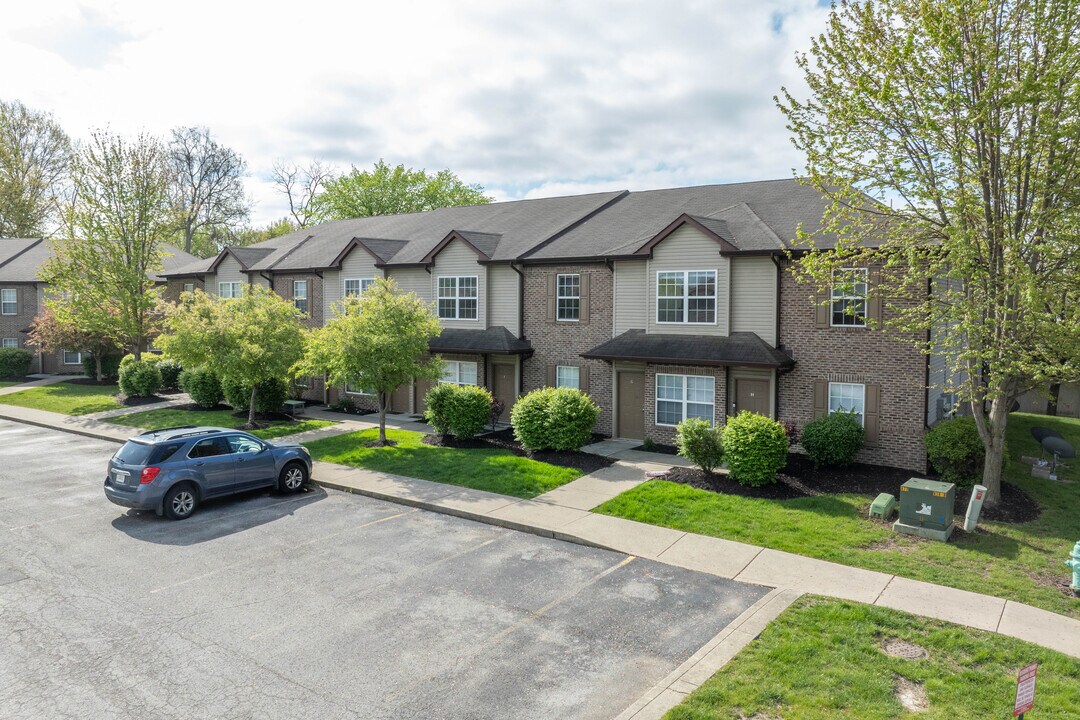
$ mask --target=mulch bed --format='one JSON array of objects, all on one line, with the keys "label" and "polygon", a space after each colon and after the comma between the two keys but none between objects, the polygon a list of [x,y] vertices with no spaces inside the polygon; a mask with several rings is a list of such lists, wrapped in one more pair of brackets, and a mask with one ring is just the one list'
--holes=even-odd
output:
[{"label": "mulch bed", "polygon": [[[511,429],[505,429],[495,433],[490,433],[479,438],[460,440],[451,436],[431,434],[425,435],[422,441],[428,445],[439,447],[450,447],[460,449],[505,449],[516,455],[562,467],[576,468],[587,474],[611,466],[616,459],[578,451],[541,451],[531,452],[524,450],[514,437]],[[594,438],[604,439],[604,436],[594,435]]]},{"label": "mulch bed", "polygon": [[126,407],[134,407],[162,402],[165,398],[156,395],[145,397],[130,397],[121,393],[114,396],[117,401]]},{"label": "mulch bed", "polygon": [[678,455],[678,448],[672,445],[655,443],[650,446],[640,445],[632,449],[640,451],[651,452],[673,456]]},{"label": "mulch bed", "polygon": [[[758,487],[743,486],[726,475],[705,473],[696,468],[672,468],[663,479],[718,493],[755,498],[785,500],[822,494],[855,494],[864,495],[871,499],[884,492],[899,497],[899,487],[911,477],[925,477],[925,474],[897,468],[864,464],[854,464],[845,468],[828,468],[816,469],[809,457],[790,453],[787,465],[778,475],[777,482]],[[1041,512],[1037,502],[1021,489],[1009,483],[1002,483],[1002,501],[994,508],[984,507],[980,519],[1009,523],[1024,523],[1036,520]],[[961,524],[970,498],[970,489],[957,487],[954,510]]]},{"label": "mulch bed", "polygon": [[327,411],[348,415],[358,416],[362,416],[374,414],[377,414],[377,411],[364,409],[360,409],[344,410],[327,406],[322,408]]},{"label": "mulch bed", "polygon": [[70,384],[93,386],[98,386],[117,385],[116,378],[107,378],[99,381],[94,378],[76,376],[72,376],[71,379],[64,380],[63,382]]}]

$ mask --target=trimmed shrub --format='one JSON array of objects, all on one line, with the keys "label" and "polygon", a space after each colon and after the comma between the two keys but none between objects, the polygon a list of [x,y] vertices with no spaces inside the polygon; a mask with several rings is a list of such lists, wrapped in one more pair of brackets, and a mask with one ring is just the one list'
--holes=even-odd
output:
[{"label": "trimmed shrub", "polygon": [[[103,356],[101,366],[103,379],[109,380],[118,378],[121,359],[119,355],[112,354]],[[96,378],[96,364],[95,357],[90,354],[83,354],[82,366],[84,374],[91,378]]]},{"label": "trimmed shrub", "polygon": [[179,377],[179,387],[190,396],[195,403],[203,408],[213,408],[221,402],[223,395],[220,381],[212,371],[204,368],[183,369]]},{"label": "trimmed shrub", "polygon": [[[142,354],[141,361],[152,364],[156,364],[165,359],[165,356],[161,354],[148,352],[143,352]],[[119,363],[119,367],[121,368],[128,364],[136,361],[133,353],[128,353],[122,357]]]},{"label": "trimmed shrub", "polygon": [[833,412],[807,423],[801,431],[801,444],[816,466],[846,466],[851,465],[864,442],[865,432],[856,414],[847,412]]},{"label": "trimmed shrub", "polygon": [[715,427],[710,423],[699,418],[688,418],[677,425],[676,432],[676,444],[679,455],[691,461],[706,473],[710,473],[722,463],[722,431],[720,427]]},{"label": "trimmed shrub", "polygon": [[985,458],[985,450],[974,419],[968,416],[961,416],[940,422],[927,432],[924,439],[927,454],[932,465],[941,475],[942,481],[953,483],[963,487],[968,487],[975,484],[981,480]]},{"label": "trimmed shrub", "polygon": [[448,421],[450,434],[461,439],[469,439],[474,437],[484,430],[490,417],[492,401],[492,396],[486,388],[473,385],[451,386],[453,391],[450,397]]},{"label": "trimmed shrub", "polygon": [[445,435],[450,433],[450,420],[451,406],[455,385],[444,383],[437,383],[425,394],[425,401],[427,408],[424,415],[427,422],[440,434]]},{"label": "trimmed shrub", "polygon": [[121,363],[118,382],[121,391],[129,397],[151,397],[161,388],[162,379],[156,363],[132,360],[126,364]]},{"label": "trimmed shrub", "polygon": [[528,450],[578,450],[592,439],[592,432],[599,414],[599,407],[584,393],[579,390],[570,388],[542,388],[528,393],[517,401],[510,413],[516,439]]},{"label": "trimmed shrub", "polygon": [[743,411],[727,421],[722,433],[722,442],[725,460],[732,476],[742,484],[752,486],[759,486],[775,481],[776,473],[787,463],[788,439],[782,424],[765,416],[747,411]]},{"label": "trimmed shrub", "polygon": [[23,348],[0,348],[0,377],[22,377],[28,374],[33,358],[33,353]]},{"label": "trimmed shrub", "polygon": [[348,413],[354,413],[356,410],[356,406],[353,400],[346,395],[342,394],[337,399],[331,406],[331,409],[336,411]]},{"label": "trimmed shrub", "polygon": [[179,361],[166,357],[159,361],[157,364],[162,380],[162,388],[175,389],[179,388],[179,379],[182,372],[183,368]]},{"label": "trimmed shrub", "polygon": [[[260,413],[272,413],[280,411],[285,401],[288,397],[288,382],[281,379],[259,381],[256,385],[255,409]],[[222,380],[222,389],[226,402],[237,410],[246,411],[249,407],[252,389],[251,384],[241,381],[227,378]]]}]

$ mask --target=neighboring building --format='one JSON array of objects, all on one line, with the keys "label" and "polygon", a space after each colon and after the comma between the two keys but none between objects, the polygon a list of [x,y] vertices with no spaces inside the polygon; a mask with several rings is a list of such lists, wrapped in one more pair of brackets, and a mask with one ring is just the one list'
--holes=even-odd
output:
[{"label": "neighboring building", "polygon": [[[926,468],[921,438],[927,423],[927,360],[913,345],[866,328],[865,318],[881,314],[881,305],[865,297],[875,269],[857,267],[831,297],[817,297],[793,281],[787,259],[800,224],[812,229],[820,223],[827,201],[794,179],[638,192],[614,192],[443,209],[422,213],[334,221],[166,271],[170,294],[197,287],[231,298],[247,284],[266,285],[297,304],[315,326],[330,318],[332,305],[345,295],[360,293],[375,277],[387,277],[436,305],[445,331],[430,347],[445,359],[443,381],[485,385],[509,407],[519,394],[546,385],[569,385],[587,391],[602,408],[597,432],[671,444],[676,423],[690,415],[719,422],[744,408],[801,424],[840,407],[859,412],[869,440],[860,459],[918,470]],[[428,383],[417,382],[398,389],[390,403],[393,411],[421,413]],[[308,397],[332,401],[342,391],[369,405],[374,401],[357,388],[325,389],[313,378]],[[832,239],[821,236],[816,245],[827,248]]]},{"label": "neighboring building", "polygon": [[[64,351],[57,353],[45,353],[34,347],[28,346],[28,333],[33,320],[45,306],[46,283],[40,280],[39,271],[52,254],[51,242],[43,239],[0,238],[0,341],[3,347],[26,347],[37,355],[31,367],[31,372],[54,373],[82,373],[82,354],[76,351]],[[162,265],[166,271],[195,262],[196,257],[166,244]],[[156,283],[165,284],[164,277],[155,277]]]}]

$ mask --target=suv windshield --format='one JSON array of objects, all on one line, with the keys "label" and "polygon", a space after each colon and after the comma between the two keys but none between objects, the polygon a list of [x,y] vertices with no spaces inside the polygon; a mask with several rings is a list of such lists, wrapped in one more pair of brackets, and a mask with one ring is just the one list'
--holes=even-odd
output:
[{"label": "suv windshield", "polygon": [[115,455],[116,461],[129,465],[151,465],[163,462],[173,455],[182,445],[182,443],[174,443],[159,445],[152,445],[140,442],[128,440]]}]

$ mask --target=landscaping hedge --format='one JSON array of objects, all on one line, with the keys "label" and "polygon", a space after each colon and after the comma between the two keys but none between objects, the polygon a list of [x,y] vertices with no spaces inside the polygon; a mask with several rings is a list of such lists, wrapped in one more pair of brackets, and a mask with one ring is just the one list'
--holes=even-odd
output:
[{"label": "landscaping hedge", "polygon": [[162,380],[162,387],[168,389],[179,389],[179,379],[182,372],[183,368],[179,361],[164,356],[157,364]]},{"label": "landscaping hedge", "polygon": [[[102,357],[101,362],[102,378],[105,380],[113,380],[119,377],[119,369],[122,357],[116,354],[109,354]],[[96,360],[94,356],[90,354],[83,354],[82,365],[84,373],[87,377],[96,378],[97,369]]]},{"label": "landscaping hedge", "polygon": [[848,412],[833,412],[807,423],[801,431],[801,444],[817,467],[834,466],[838,467],[851,465],[863,445],[865,436],[864,428],[856,415]]},{"label": "landscaping hedge", "polygon": [[975,484],[981,480],[985,458],[985,449],[979,434],[974,418],[967,416],[962,416],[940,422],[927,432],[924,439],[927,454],[932,465],[941,475],[942,481],[953,483],[963,487],[968,487]]},{"label": "landscaping hedge", "polygon": [[126,363],[121,363],[118,382],[121,391],[129,397],[149,397],[154,395],[161,387],[162,382],[161,375],[156,363],[143,360],[132,360]]},{"label": "landscaping hedge", "polygon": [[195,403],[203,408],[213,408],[221,402],[223,395],[220,381],[212,371],[204,368],[183,369],[179,377],[179,387],[190,396]]},{"label": "landscaping hedge", "polygon": [[[256,384],[255,408],[257,412],[264,413],[279,412],[288,396],[288,382],[283,379],[271,379],[262,381]],[[242,381],[225,378],[221,383],[224,396],[227,403],[238,410],[247,410],[250,404],[252,388],[251,384]]]},{"label": "landscaping hedge", "polygon": [[757,486],[774,482],[778,471],[785,466],[789,447],[786,431],[782,424],[765,416],[747,411],[743,411],[727,421],[722,433],[724,458],[732,477],[744,485]]},{"label": "landscaping hedge", "polygon": [[697,418],[689,418],[679,423],[676,429],[676,444],[679,455],[691,461],[706,473],[710,473],[721,464],[723,455],[722,444],[722,429],[704,420]]},{"label": "landscaping hedge", "polygon": [[599,407],[584,393],[579,390],[570,388],[542,388],[528,393],[517,401],[511,412],[511,421],[516,439],[528,450],[578,450],[592,439],[592,432],[599,414]]},{"label": "landscaping hedge", "polygon": [[33,354],[28,350],[21,348],[0,348],[0,377],[25,377],[29,372],[33,358]]},{"label": "landscaping hedge", "polygon": [[473,438],[484,430],[491,416],[492,396],[486,388],[469,385],[459,386],[446,383],[440,383],[431,389],[425,398],[428,408],[425,415],[431,425],[441,434],[448,434],[461,439]]}]

